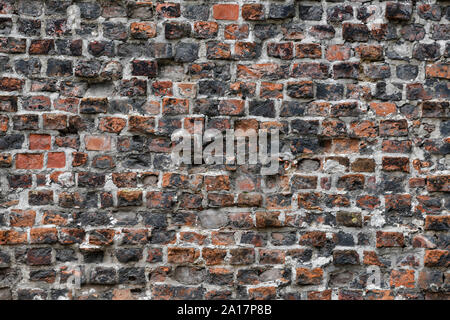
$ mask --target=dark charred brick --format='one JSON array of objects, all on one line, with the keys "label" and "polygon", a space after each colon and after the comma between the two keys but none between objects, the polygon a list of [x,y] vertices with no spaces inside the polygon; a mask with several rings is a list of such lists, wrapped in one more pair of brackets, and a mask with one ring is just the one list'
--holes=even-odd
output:
[{"label": "dark charred brick", "polygon": [[115,251],[115,255],[118,261],[122,263],[137,262],[142,259],[143,255],[142,253],[142,249],[138,248],[120,248]]},{"label": "dark charred brick", "polygon": [[80,107],[80,113],[90,114],[101,113],[106,113],[108,109],[108,99],[106,98],[85,98],[81,100]]},{"label": "dark charred brick", "polygon": [[403,39],[410,41],[418,41],[422,40],[425,36],[425,30],[423,26],[418,24],[414,24],[412,25],[407,25],[403,27],[400,31],[400,34]]},{"label": "dark charred brick", "polygon": [[[20,134],[11,134],[13,135],[8,135],[0,136],[0,150],[7,150],[20,149],[22,146],[25,140],[24,135]],[[18,124],[16,127],[16,123],[18,122],[14,122],[14,127],[17,128],[23,128],[23,126]],[[18,130],[23,130],[21,129],[15,129]]]},{"label": "dark charred brick", "polygon": [[105,38],[115,40],[124,40],[128,38],[128,36],[127,29],[125,25],[121,23],[106,22],[104,23],[103,24],[103,34]]},{"label": "dark charred brick", "polygon": [[78,6],[80,10],[80,14],[81,18],[86,19],[94,19],[98,18],[101,14],[101,8],[99,4],[95,2],[82,2],[78,4]]},{"label": "dark charred brick", "polygon": [[175,61],[180,62],[191,62],[197,59],[198,58],[198,54],[199,48],[198,44],[192,43],[185,43],[181,42],[176,45],[175,50],[175,55],[174,57]]},{"label": "dark charred brick", "polygon": [[362,227],[362,217],[360,213],[356,212],[337,212],[336,215],[336,220],[338,225],[342,225],[348,227],[358,227],[358,228]]},{"label": "dark charred brick", "polygon": [[88,50],[92,55],[96,57],[105,56],[111,57],[114,56],[114,52],[115,48],[114,43],[111,41],[90,41],[88,45]]},{"label": "dark charred brick", "polygon": [[254,34],[257,39],[262,40],[263,40],[275,37],[276,35],[280,33],[280,32],[276,26],[277,25],[265,24],[255,24],[254,29]]},{"label": "dark charred brick", "polygon": [[350,191],[355,190],[359,190],[364,188],[365,177],[362,175],[356,174],[354,175],[348,175],[342,176],[338,179],[337,186],[340,189],[342,189]]},{"label": "dark charred brick", "polygon": [[408,125],[406,120],[384,120],[380,122],[380,135],[383,136],[403,136],[407,135],[408,131]]},{"label": "dark charred brick", "polygon": [[343,62],[345,63],[340,63],[333,65],[333,75],[335,79],[340,79],[344,78],[357,79],[359,75],[359,70],[360,66],[359,63],[355,63]]},{"label": "dark charred brick", "polygon": [[19,1],[17,5],[18,13],[21,14],[29,16],[37,17],[41,15],[43,11],[44,7],[44,3],[42,3],[39,1]]},{"label": "dark charred brick", "polygon": [[75,40],[57,39],[55,42],[57,52],[62,55],[81,56],[82,54],[82,41],[81,39]]},{"label": "dark charred brick", "polygon": [[339,265],[358,265],[359,263],[359,256],[357,252],[353,250],[337,250],[333,251],[333,260],[334,264]]},{"label": "dark charred brick", "polygon": [[28,194],[28,202],[30,205],[34,205],[39,206],[53,204],[53,191],[49,190],[42,190],[38,191],[29,191]]},{"label": "dark charred brick", "polygon": [[314,63],[304,62],[306,63],[302,63],[294,64],[293,67],[292,72],[292,76],[302,78],[324,79],[328,77],[329,73],[329,68],[328,64],[322,63]]},{"label": "dark charred brick", "polygon": [[358,8],[357,9],[357,13],[356,18],[361,21],[366,22],[373,16],[374,16],[376,12],[374,8],[372,6],[368,5],[364,5]]},{"label": "dark charred brick", "polygon": [[94,267],[96,268],[92,269],[89,275],[89,283],[94,284],[98,284],[102,285],[109,284],[113,284],[117,283],[117,272],[115,268],[105,267]]},{"label": "dark charred brick", "polygon": [[435,40],[450,40],[450,35],[449,37],[450,29],[448,25],[449,24],[437,24],[433,25],[432,33],[432,37],[431,38]]},{"label": "dark charred brick", "polygon": [[68,22],[66,19],[50,19],[52,20],[47,20],[46,29],[46,35],[54,37],[60,37],[65,36],[70,34],[71,30],[69,27]]},{"label": "dark charred brick", "polygon": [[18,30],[20,34],[27,36],[39,36],[41,32],[41,22],[40,20],[19,18],[17,24],[18,22]]},{"label": "dark charred brick", "polygon": [[180,39],[185,37],[189,37],[191,33],[191,25],[186,23],[174,22],[166,22],[164,25],[164,30],[165,38],[171,40],[176,39]]},{"label": "dark charred brick", "polygon": [[309,81],[303,81],[301,82],[289,82],[287,85],[287,95],[293,98],[313,98],[314,94],[313,82]]},{"label": "dark charred brick", "polygon": [[426,44],[424,43],[416,43],[414,46],[412,55],[414,59],[420,60],[424,60],[431,61],[435,60],[440,57],[440,45],[437,43]]},{"label": "dark charred brick", "polygon": [[270,56],[278,58],[285,60],[289,60],[293,58],[293,43],[289,42],[290,43],[269,43],[267,49],[269,57]]},{"label": "dark charred brick", "polygon": [[198,82],[198,93],[201,95],[207,95],[208,97],[213,96],[223,96],[227,90],[227,85],[225,82],[214,80],[204,80]]},{"label": "dark charred brick", "polygon": [[353,17],[353,7],[350,5],[342,6],[344,5],[338,5],[334,6],[328,7],[327,12],[327,21],[332,22],[341,22],[347,20],[351,20]]},{"label": "dark charred brick", "polygon": [[33,96],[31,97],[27,97],[23,99],[22,104],[24,109],[30,111],[49,111],[51,106],[50,98],[49,98],[45,96]]},{"label": "dark charred brick", "polygon": [[249,109],[249,114],[251,115],[267,117],[274,118],[275,116],[275,109],[274,102],[270,100],[262,101],[253,100],[250,102]]},{"label": "dark charred brick", "polygon": [[333,26],[329,25],[314,25],[316,26],[312,26],[309,30],[309,34],[312,36],[322,40],[323,39],[332,39],[334,36],[336,32]]},{"label": "dark charred brick", "polygon": [[0,18],[0,34],[5,35],[9,35],[11,32],[11,28],[12,30],[13,23],[11,18]]},{"label": "dark charred brick", "polygon": [[268,17],[270,19],[285,19],[294,17],[295,13],[295,6],[292,4],[285,4],[287,5],[281,4],[270,4],[269,8]]},{"label": "dark charred brick", "polygon": [[414,65],[408,64],[404,64],[402,65],[398,65],[396,68],[396,74],[399,79],[406,80],[413,80],[417,77],[418,73],[418,67]]},{"label": "dark charred brick", "polygon": [[16,54],[25,53],[26,49],[26,39],[20,38],[14,38],[10,37],[6,38],[4,37],[0,37],[0,53],[5,53]]},{"label": "dark charred brick", "polygon": [[318,99],[329,100],[338,100],[342,99],[344,92],[344,88],[342,85],[338,84],[330,84],[318,83],[316,88],[316,96]]},{"label": "dark charred brick", "polygon": [[158,66],[156,62],[155,61],[141,60],[136,60],[132,61],[132,75],[137,76],[141,76],[154,77],[157,75],[158,71]]},{"label": "dark charred brick", "polygon": [[207,21],[209,17],[209,6],[206,4],[186,4],[183,8],[182,12],[182,16],[188,19],[193,19],[198,20]]},{"label": "dark charred brick", "polygon": [[55,76],[60,77],[71,76],[73,72],[72,61],[55,59],[54,60],[53,58],[48,60],[47,65],[47,76]]},{"label": "dark charred brick", "polygon": [[406,21],[410,20],[412,13],[412,5],[407,3],[395,2],[387,2],[386,4],[386,8],[385,17],[390,20],[399,20]]},{"label": "dark charred brick", "polygon": [[90,78],[95,78],[99,76],[99,73],[101,68],[101,64],[99,61],[95,60],[88,60],[86,61],[79,61],[75,67],[75,75],[79,77]]},{"label": "dark charred brick", "polygon": [[63,1],[57,0],[49,0],[48,2],[47,0],[46,10],[46,14],[49,15],[62,15],[66,13],[67,12],[67,8],[71,5],[71,1],[69,0],[61,0]]},{"label": "dark charred brick", "polygon": [[321,6],[309,5],[304,5],[300,4],[299,7],[299,16],[301,20],[321,21],[323,10]]},{"label": "dark charred brick", "polygon": [[349,41],[364,42],[368,41],[369,35],[369,31],[366,25],[365,24],[361,24],[343,23],[343,27],[342,32],[343,39]]},{"label": "dark charred brick", "polygon": [[[14,130],[38,130],[39,128],[39,116],[37,115],[32,114],[29,114],[25,115],[21,115],[13,116],[13,126]],[[13,135],[9,137],[9,139],[14,138],[12,137],[17,138],[21,137],[21,135],[15,136],[17,135]],[[5,139],[8,139],[8,136],[6,136]]]},{"label": "dark charred brick", "polygon": [[418,5],[417,10],[419,16],[424,19],[429,19],[435,21],[439,21],[441,17],[442,11],[440,6],[436,4],[437,5],[431,4],[422,4]]},{"label": "dark charred brick", "polygon": [[28,250],[27,255],[27,264],[33,266],[50,265],[52,260],[52,249],[50,248],[33,248]]}]

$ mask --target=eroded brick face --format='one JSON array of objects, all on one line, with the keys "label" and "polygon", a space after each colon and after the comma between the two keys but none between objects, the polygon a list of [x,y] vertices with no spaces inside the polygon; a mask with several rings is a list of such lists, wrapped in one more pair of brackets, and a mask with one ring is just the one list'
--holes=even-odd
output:
[{"label": "eroded brick face", "polygon": [[[64,0],[60,1],[0,0],[0,299],[306,299],[311,300],[450,299],[450,155],[450,70],[450,7],[447,1],[260,1],[240,0],[220,1]],[[279,129],[281,155],[278,173],[264,176],[256,165],[174,165],[171,161],[172,133],[181,127],[192,133],[198,120],[205,129]]]}]

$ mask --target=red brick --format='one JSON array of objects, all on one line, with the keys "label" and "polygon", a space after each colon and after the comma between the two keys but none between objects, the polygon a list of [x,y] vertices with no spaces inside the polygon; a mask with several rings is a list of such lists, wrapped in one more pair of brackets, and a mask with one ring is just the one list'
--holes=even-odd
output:
[{"label": "red brick", "polygon": [[325,56],[328,61],[344,61],[349,59],[351,54],[351,48],[345,45],[332,45],[327,48]]},{"label": "red brick", "polygon": [[126,125],[126,120],[121,118],[115,117],[104,117],[99,120],[99,130],[106,132],[115,133],[119,133],[123,130]]},{"label": "red brick", "polygon": [[309,269],[307,268],[297,268],[296,271],[296,283],[299,285],[320,285],[323,279],[323,270],[320,268]]},{"label": "red brick", "polygon": [[242,7],[242,15],[243,19],[253,21],[257,21],[264,20],[265,13],[265,9],[263,4],[259,4],[253,3],[255,4],[244,4]]},{"label": "red brick", "polygon": [[29,149],[32,150],[50,150],[51,148],[51,137],[50,135],[40,134],[30,134],[29,137]]},{"label": "red brick", "polygon": [[376,244],[377,248],[388,247],[402,247],[405,245],[404,241],[404,237],[402,233],[398,232],[389,232],[377,231],[376,236]]},{"label": "red brick", "polygon": [[374,111],[377,116],[379,116],[384,117],[396,113],[397,109],[395,103],[388,102],[385,102],[381,103],[372,103],[370,104],[370,108]]},{"label": "red brick", "polygon": [[0,90],[3,91],[21,91],[25,83],[25,81],[21,79],[5,77],[1,78],[0,79]]},{"label": "red brick", "polygon": [[111,138],[108,136],[86,136],[85,138],[85,142],[86,150],[91,151],[109,151],[111,148]]},{"label": "red brick", "polygon": [[47,168],[64,168],[65,166],[66,161],[66,157],[64,152],[50,152],[52,153],[48,153],[47,166]]},{"label": "red brick", "polygon": [[67,128],[67,117],[66,115],[52,114],[44,114],[43,117],[43,128],[49,130],[62,130]]},{"label": "red brick", "polygon": [[217,4],[213,6],[213,18],[217,20],[237,20],[239,15],[239,5],[237,4]]},{"label": "red brick", "polygon": [[16,157],[16,168],[19,169],[43,169],[44,156],[45,155],[36,153],[34,154],[17,154]]},{"label": "red brick", "polygon": [[235,24],[230,24],[225,26],[224,35],[225,39],[232,40],[238,40],[245,39],[248,37],[249,33],[249,28],[248,24],[241,24],[243,25]]},{"label": "red brick", "polygon": [[200,254],[198,250],[194,248],[169,247],[171,248],[166,249],[168,250],[168,262],[171,263],[179,264],[186,263],[192,263],[196,260],[197,260]]},{"label": "red brick", "polygon": [[317,58],[321,58],[322,54],[322,52],[320,44],[310,43],[302,43],[300,44],[296,44],[296,58],[302,59],[305,58],[313,58],[311,59]]}]

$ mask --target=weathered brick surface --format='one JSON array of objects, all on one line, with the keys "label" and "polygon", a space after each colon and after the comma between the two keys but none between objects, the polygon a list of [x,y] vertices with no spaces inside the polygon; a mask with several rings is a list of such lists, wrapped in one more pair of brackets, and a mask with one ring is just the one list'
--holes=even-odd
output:
[{"label": "weathered brick surface", "polygon": [[[248,0],[208,1],[66,0],[60,1],[0,0],[0,297],[16,299],[324,299],[450,299],[449,253],[450,239],[450,109],[449,105],[450,7],[449,1],[254,1]],[[237,129],[279,128],[283,155],[278,175],[265,176],[253,165],[209,165],[175,166],[170,162],[171,134],[178,128],[194,131],[194,120],[201,121],[206,128]]]}]

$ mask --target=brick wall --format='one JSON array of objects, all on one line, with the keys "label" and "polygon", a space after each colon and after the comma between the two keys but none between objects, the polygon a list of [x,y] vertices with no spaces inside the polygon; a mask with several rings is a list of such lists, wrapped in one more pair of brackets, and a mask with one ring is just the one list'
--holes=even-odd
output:
[{"label": "brick wall", "polygon": [[[0,299],[141,299],[428,299],[449,298],[450,116],[449,98],[450,12],[449,1],[222,1],[40,1],[0,0]],[[258,165],[173,165],[171,133],[180,128],[191,130],[196,119],[211,129],[279,128],[282,152],[278,175],[261,175]]]}]

